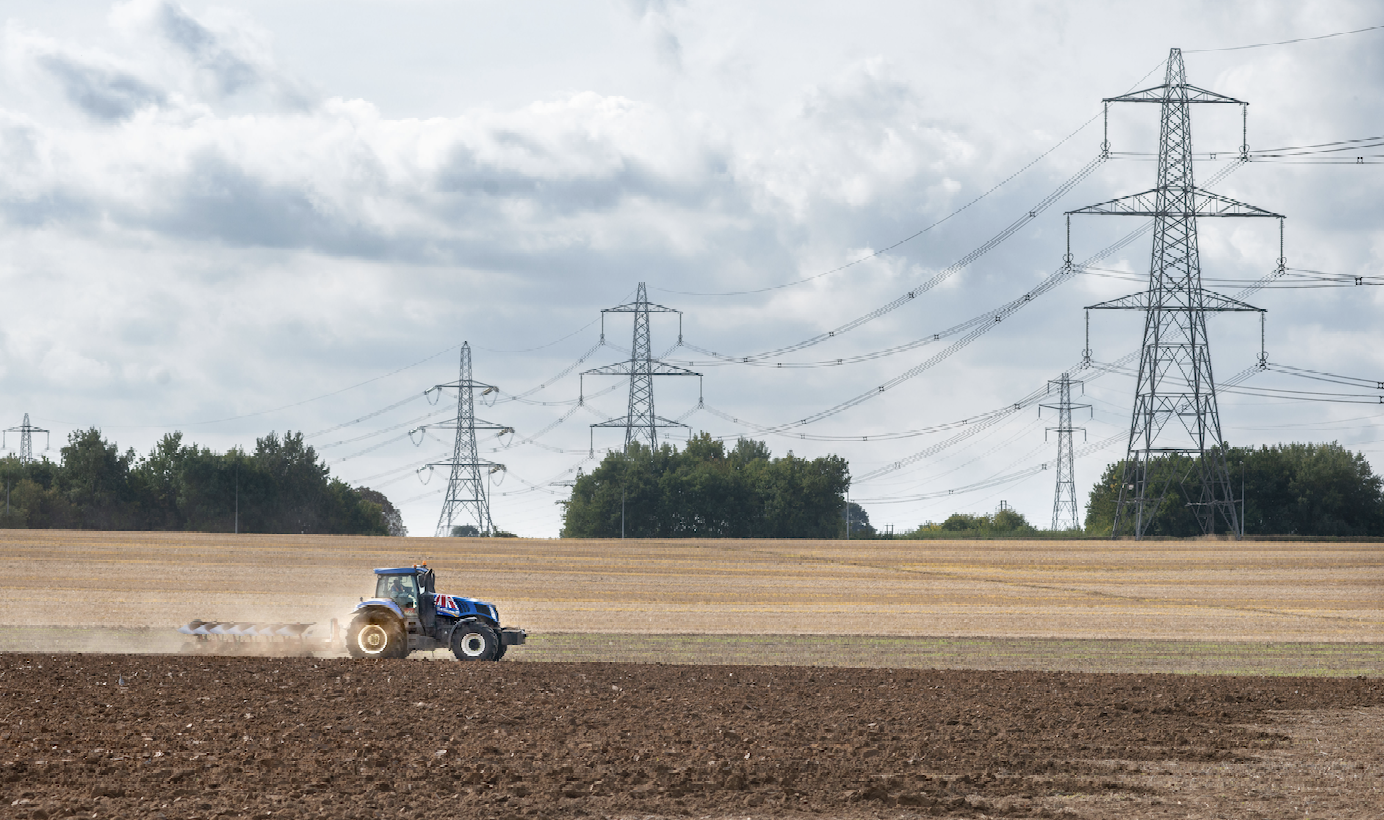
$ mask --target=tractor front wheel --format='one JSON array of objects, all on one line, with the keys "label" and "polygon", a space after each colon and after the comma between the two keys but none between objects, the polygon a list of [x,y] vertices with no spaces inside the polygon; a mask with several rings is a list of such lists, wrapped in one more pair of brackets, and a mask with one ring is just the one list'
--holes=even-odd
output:
[{"label": "tractor front wheel", "polygon": [[453,653],[458,660],[469,661],[480,661],[497,660],[500,646],[496,632],[487,625],[476,620],[458,625],[452,635],[451,646]]},{"label": "tractor front wheel", "polygon": [[355,658],[401,658],[407,656],[406,639],[402,629],[396,618],[389,615],[374,613],[362,613],[353,620],[348,630],[346,643],[349,654]]}]

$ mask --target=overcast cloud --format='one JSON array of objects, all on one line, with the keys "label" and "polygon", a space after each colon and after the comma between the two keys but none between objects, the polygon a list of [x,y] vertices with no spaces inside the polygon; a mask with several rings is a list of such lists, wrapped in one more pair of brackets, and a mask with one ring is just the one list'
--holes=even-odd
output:
[{"label": "overcast cloud", "polygon": [[[563,479],[622,437],[588,425],[624,413],[626,386],[606,377],[552,379],[598,342],[600,309],[624,302],[644,280],[653,300],[680,309],[687,343],[739,358],[790,345],[851,321],[922,285],[1027,213],[1099,153],[1101,98],[1160,83],[1169,47],[1183,47],[1191,83],[1248,101],[1251,148],[1315,144],[1384,134],[1384,30],[1254,49],[1211,51],[1384,25],[1376,4],[1359,2],[707,4],[672,0],[526,3],[333,1],[63,3],[7,2],[0,34],[0,280],[8,307],[0,324],[0,422],[32,421],[53,431],[51,458],[71,430],[92,425],[142,453],[171,429],[218,451],[284,429],[307,431],[339,477],[379,488],[401,505],[413,535],[432,534],[446,476],[424,485],[411,469],[451,447],[434,438],[416,448],[403,433],[449,407],[428,405],[422,390],[456,378],[457,346],[469,339],[478,378],[527,397],[481,410],[527,439],[565,415],[583,387],[589,403],[531,443],[482,440],[487,456],[509,466],[492,504],[496,524],[524,535],[556,535]],[[1134,278],[1083,275],[1037,298],[954,355],[886,392],[879,387],[945,348],[946,341],[834,368],[727,366],[686,347],[668,355],[701,371],[706,406],[752,424],[783,425],[874,390],[868,401],[809,426],[766,436],[703,410],[686,417],[692,429],[765,438],[775,454],[843,454],[859,477],[953,435],[949,432],[882,442],[806,440],[797,435],[872,436],[960,420],[1013,403],[1081,360],[1084,305],[1139,290],[1149,251],[1146,236],[1100,264]],[[1153,187],[1154,164],[1136,157],[1108,162],[992,251],[905,305],[832,340],[764,363],[831,362],[919,341],[1026,294],[1062,265],[1066,210]],[[1382,274],[1381,165],[1249,163],[1213,189],[1286,215],[1289,266],[1361,277]],[[1267,309],[1270,361],[1370,379],[1384,378],[1375,287],[1270,289],[1249,298]],[[1054,459],[1053,420],[1031,408],[928,459],[853,487],[859,500],[941,493]],[[1384,468],[1380,407],[1224,393],[1220,404],[1231,444],[1340,440]],[[1200,232],[1204,276],[1228,295],[1275,268],[1278,237],[1271,220],[1205,221]],[[1008,501],[1042,527],[1051,519],[1053,474],[935,499],[865,504],[873,522],[903,528]],[[1133,379],[1084,371],[1092,443],[1127,428]],[[1240,141],[1240,118],[1228,109],[1194,111],[1201,180],[1221,170]],[[1215,369],[1222,380],[1256,362],[1259,322],[1234,314],[1213,321]],[[1103,312],[1091,320],[1094,357],[1109,362],[1139,346],[1140,317]],[[1113,107],[1109,135],[1117,152],[1156,149],[1156,108]],[[1073,223],[1073,255],[1083,260],[1138,226],[1135,220],[1083,218]],[[697,379],[663,379],[656,386],[658,414],[678,418],[698,405]],[[576,371],[622,359],[631,333],[627,316],[606,320],[608,342]],[[1124,451],[1122,442],[1077,461],[1079,495]],[[1246,386],[1363,393],[1270,373],[1255,375]],[[676,342],[677,319],[655,318],[655,348]],[[870,256],[944,219],[941,224],[879,256]]]}]

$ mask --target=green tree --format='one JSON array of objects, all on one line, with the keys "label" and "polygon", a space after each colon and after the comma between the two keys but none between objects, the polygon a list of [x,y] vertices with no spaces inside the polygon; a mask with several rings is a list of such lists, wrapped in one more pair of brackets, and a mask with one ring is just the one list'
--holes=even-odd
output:
[{"label": "green tree", "polygon": [[363,500],[379,507],[388,536],[403,537],[407,535],[407,529],[403,521],[402,514],[382,492],[365,487],[357,487],[356,491]]},{"label": "green tree", "polygon": [[94,427],[87,430],[71,432],[67,445],[61,449],[63,470],[60,475],[60,485],[72,507],[79,509],[78,518],[83,529],[129,530],[139,522],[139,510],[128,479],[131,465],[135,458],[133,450],[122,455],[115,444],[105,441],[100,431]]}]

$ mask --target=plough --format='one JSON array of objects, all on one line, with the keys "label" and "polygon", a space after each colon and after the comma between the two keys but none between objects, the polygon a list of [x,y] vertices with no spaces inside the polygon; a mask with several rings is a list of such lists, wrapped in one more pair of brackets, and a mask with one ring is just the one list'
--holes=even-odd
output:
[{"label": "plough", "polygon": [[328,635],[310,634],[316,623],[283,623],[225,622],[194,620],[180,627],[177,631],[194,639],[187,647],[186,651],[202,651],[214,653],[280,654],[308,654],[312,652],[337,648],[340,641],[337,620],[332,618]]}]

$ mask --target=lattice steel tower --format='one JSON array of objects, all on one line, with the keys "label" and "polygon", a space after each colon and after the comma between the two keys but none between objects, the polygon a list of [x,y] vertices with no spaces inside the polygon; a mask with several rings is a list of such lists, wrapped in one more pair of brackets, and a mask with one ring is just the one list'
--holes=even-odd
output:
[{"label": "lattice steel tower", "polygon": [[[1193,102],[1242,105],[1242,124],[1247,103],[1187,84],[1181,51],[1175,48],[1170,51],[1163,85],[1104,100],[1110,102],[1158,103],[1161,115],[1156,188],[1067,213],[1140,216],[1153,218],[1153,237],[1148,290],[1095,305],[1087,309],[1128,309],[1145,311],[1144,335],[1125,464],[1112,534],[1119,534],[1123,525],[1138,539],[1144,536],[1175,481],[1180,479],[1187,504],[1192,507],[1204,533],[1214,533],[1219,518],[1230,532],[1240,534],[1239,518],[1228,474],[1206,328],[1206,312],[1256,311],[1260,308],[1202,289],[1197,230],[1198,217],[1264,217],[1282,219],[1280,215],[1194,187],[1190,109]],[[1151,471],[1152,460],[1181,454],[1195,460],[1184,478],[1170,469]],[[1247,140],[1242,140],[1240,160],[1247,160]]]},{"label": "lattice steel tower", "polygon": [[426,425],[411,432],[429,429],[447,429],[456,431],[452,460],[431,463],[420,469],[432,470],[437,467],[450,467],[450,478],[435,535],[441,537],[452,535],[459,521],[473,520],[478,535],[490,536],[495,530],[490,512],[485,476],[504,469],[504,465],[479,458],[476,436],[476,430],[498,430],[503,434],[513,429],[478,419],[475,415],[475,391],[480,390],[481,397],[496,391],[498,387],[473,380],[471,352],[467,341],[461,347],[459,379],[455,382],[436,385],[425,393],[457,388],[458,398],[456,419],[453,425]]},{"label": "lattice steel tower", "polygon": [[29,415],[25,412],[22,425],[18,427],[7,428],[4,433],[16,432],[20,433],[19,460],[21,464],[26,464],[33,460],[32,433],[40,433],[49,434],[49,430],[32,426]]},{"label": "lattice steel tower", "polygon": [[645,444],[652,450],[657,448],[658,427],[687,427],[681,422],[667,419],[656,415],[654,405],[653,376],[701,376],[701,374],[652,358],[650,312],[679,314],[679,341],[681,341],[681,311],[647,301],[645,282],[639,282],[635,301],[602,311],[602,338],[604,338],[604,316],[608,313],[634,313],[631,358],[627,361],[585,371],[582,375],[620,375],[629,377],[630,383],[627,416],[590,425],[594,428],[625,427],[625,449],[635,440]]},{"label": "lattice steel tower", "polygon": [[1072,414],[1073,409],[1090,409],[1090,404],[1073,405],[1071,401],[1071,388],[1073,384],[1084,384],[1078,380],[1071,380],[1068,373],[1063,373],[1059,379],[1048,381],[1050,393],[1055,385],[1060,399],[1056,405],[1041,404],[1040,408],[1055,409],[1058,413],[1058,426],[1047,428],[1047,432],[1056,432],[1058,437],[1057,478],[1051,530],[1056,531],[1076,530],[1081,527],[1074,474],[1074,460],[1073,433],[1085,429],[1073,427]]}]

